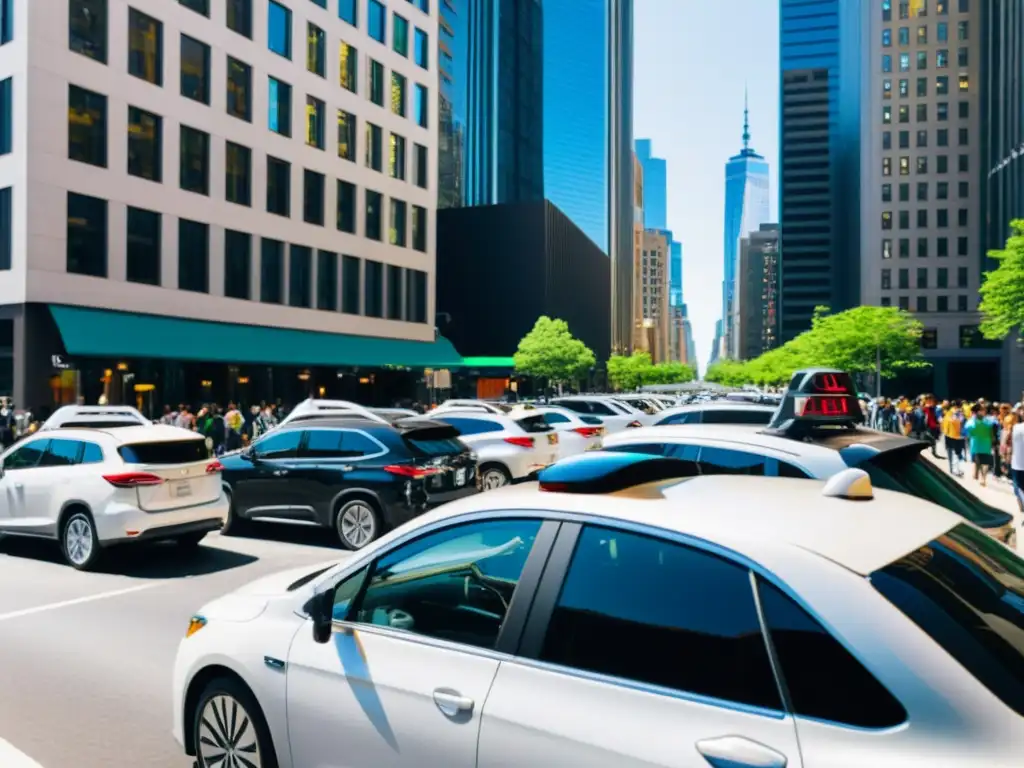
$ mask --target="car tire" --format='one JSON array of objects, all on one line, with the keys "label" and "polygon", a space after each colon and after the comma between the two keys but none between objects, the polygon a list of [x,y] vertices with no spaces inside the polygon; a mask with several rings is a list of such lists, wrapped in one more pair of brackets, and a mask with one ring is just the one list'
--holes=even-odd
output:
[{"label": "car tire", "polygon": [[206,537],[207,531],[201,531],[178,536],[174,540],[177,545],[182,548],[191,550],[197,548]]},{"label": "car tire", "polygon": [[507,469],[497,464],[488,464],[481,467],[479,470],[481,481],[481,490],[484,491],[495,489],[510,484],[512,479],[510,474]]},{"label": "car tire", "polygon": [[359,550],[379,537],[382,532],[382,526],[381,517],[375,503],[365,497],[360,496],[342,502],[335,517],[335,530],[342,545],[349,550]]},{"label": "car tire", "polygon": [[246,521],[238,516],[233,499],[233,494],[229,487],[225,487],[224,491],[229,503],[228,512],[220,532],[223,535],[236,535],[243,532]]},{"label": "car tire", "polygon": [[93,569],[99,561],[101,554],[101,546],[96,531],[95,524],[90,514],[84,510],[75,510],[66,519],[61,527],[60,538],[60,545],[66,562],[77,570],[85,571]]},{"label": "car tire", "polygon": [[[254,765],[258,768],[279,768],[271,735],[263,713],[251,691],[239,681],[229,677],[220,677],[211,681],[200,695],[192,716],[192,743],[195,749],[195,768],[220,768],[226,765]],[[227,745],[245,761],[232,761],[233,756],[222,757],[226,751],[220,744]]]}]

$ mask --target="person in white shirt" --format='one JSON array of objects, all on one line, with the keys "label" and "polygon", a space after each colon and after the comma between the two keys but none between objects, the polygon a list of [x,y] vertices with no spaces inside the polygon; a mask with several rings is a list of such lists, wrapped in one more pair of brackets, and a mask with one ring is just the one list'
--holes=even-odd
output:
[{"label": "person in white shirt", "polygon": [[1016,497],[1020,510],[1024,514],[1024,423],[1021,419],[1021,409],[1019,408],[1014,412],[1017,420],[1013,426],[1010,441],[1010,455],[1011,477]]}]

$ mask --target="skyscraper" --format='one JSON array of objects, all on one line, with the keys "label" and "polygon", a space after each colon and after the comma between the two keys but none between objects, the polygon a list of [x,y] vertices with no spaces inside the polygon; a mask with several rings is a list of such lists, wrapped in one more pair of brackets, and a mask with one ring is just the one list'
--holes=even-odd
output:
[{"label": "skyscraper", "polygon": [[438,160],[438,208],[462,207],[465,203],[465,162],[466,116],[468,93],[468,64],[469,0],[447,0],[439,5],[440,14],[437,53],[439,77],[439,100],[438,113],[439,135]]},{"label": "skyscraper", "polygon": [[744,111],[743,146],[740,153],[730,158],[725,167],[726,188],[724,226],[724,276],[723,285],[722,334],[725,356],[735,357],[737,353],[737,341],[734,337],[735,316],[737,311],[737,271],[738,249],[740,239],[770,220],[769,166],[765,158],[754,151],[750,145],[749,112],[745,97]]},{"label": "skyscraper", "polygon": [[652,153],[652,143],[650,139],[635,139],[635,150],[639,161],[643,169],[644,181],[644,228],[663,230],[667,229],[667,163],[665,159],[654,157]]},{"label": "skyscraper", "polygon": [[607,0],[608,78],[608,92],[610,97],[608,127],[608,208],[609,214],[608,241],[609,255],[612,260],[611,298],[612,306],[612,350],[629,351],[632,319],[633,239],[634,160],[632,107],[633,95],[633,0]]}]

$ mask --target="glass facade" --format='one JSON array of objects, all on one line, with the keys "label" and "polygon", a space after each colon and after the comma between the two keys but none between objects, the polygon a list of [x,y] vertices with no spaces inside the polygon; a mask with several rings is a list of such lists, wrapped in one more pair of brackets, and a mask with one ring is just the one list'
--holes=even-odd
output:
[{"label": "glass facade", "polygon": [[667,229],[667,162],[663,159],[652,156],[651,139],[637,139],[635,143],[635,152],[643,170],[643,203],[644,225],[645,229],[654,229],[663,230]]}]

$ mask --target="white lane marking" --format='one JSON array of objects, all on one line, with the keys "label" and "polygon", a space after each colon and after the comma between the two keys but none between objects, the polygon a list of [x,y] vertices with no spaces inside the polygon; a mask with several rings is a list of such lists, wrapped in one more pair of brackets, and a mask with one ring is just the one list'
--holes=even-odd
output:
[{"label": "white lane marking", "polygon": [[6,768],[43,768],[40,764],[16,748],[4,739],[0,738],[0,764]]},{"label": "white lane marking", "polygon": [[[43,612],[95,601],[116,597],[160,586],[163,582],[157,581],[152,583],[147,583],[122,589],[105,592],[68,600],[31,607],[0,614],[0,622]],[[1,760],[0,765],[6,766]]]}]

